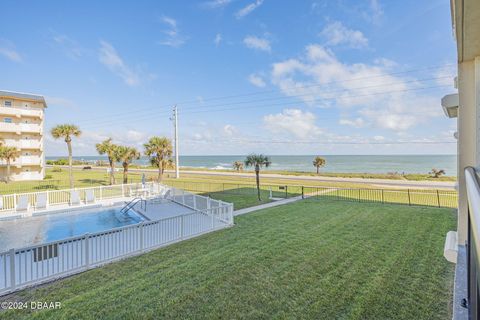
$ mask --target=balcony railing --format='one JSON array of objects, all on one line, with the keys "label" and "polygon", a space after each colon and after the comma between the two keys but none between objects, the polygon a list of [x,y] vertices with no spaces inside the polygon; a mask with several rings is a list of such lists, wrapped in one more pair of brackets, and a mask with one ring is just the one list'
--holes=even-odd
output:
[{"label": "balcony railing", "polygon": [[40,165],[42,160],[43,159],[39,156],[22,156],[21,155],[20,160],[21,165]]},{"label": "balcony railing", "polygon": [[41,149],[42,146],[40,141],[36,140],[22,140],[16,143],[16,144],[18,148],[23,149]]},{"label": "balcony railing", "polygon": [[469,167],[465,169],[466,182],[468,202],[468,229],[467,252],[467,273],[468,281],[467,288],[468,292],[467,297],[467,305],[470,319],[480,319],[480,234],[480,187],[478,179],[478,175],[474,168]]},{"label": "balcony railing", "polygon": [[11,123],[1,122],[0,125],[0,132],[10,132],[20,134],[23,132],[34,133],[42,134],[42,126],[39,124],[35,124],[15,123]]},{"label": "balcony railing", "polygon": [[[10,161],[10,165],[13,167],[19,167],[23,166],[32,165],[36,166],[42,164],[42,158],[39,156],[21,156],[14,160],[15,161]],[[0,160],[0,166],[6,166],[7,164],[6,160]]]},{"label": "balcony railing", "polygon": [[16,117],[26,116],[31,117],[36,117],[42,119],[43,117],[43,111],[39,110],[25,109],[21,108],[9,107],[0,107],[0,115],[6,115]]}]

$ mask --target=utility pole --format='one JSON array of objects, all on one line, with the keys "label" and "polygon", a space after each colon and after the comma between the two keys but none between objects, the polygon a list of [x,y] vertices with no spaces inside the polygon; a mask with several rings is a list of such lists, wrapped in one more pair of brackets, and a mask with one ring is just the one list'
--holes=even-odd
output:
[{"label": "utility pole", "polygon": [[176,104],[173,108],[173,115],[174,133],[174,139],[175,159],[175,177],[178,179],[180,177],[179,170],[179,157],[178,138],[178,115],[177,108]]}]

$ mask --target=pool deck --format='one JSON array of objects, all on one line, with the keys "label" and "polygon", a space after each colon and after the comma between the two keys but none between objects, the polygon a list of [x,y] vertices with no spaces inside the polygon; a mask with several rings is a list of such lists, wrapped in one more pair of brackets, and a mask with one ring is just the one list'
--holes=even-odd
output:
[{"label": "pool deck", "polygon": [[140,203],[136,204],[134,208],[136,212],[137,212],[143,216],[148,220],[152,221],[167,218],[183,215],[196,212],[195,210],[183,205],[174,202],[169,200],[156,200],[147,202],[146,210],[142,209]]},{"label": "pool deck", "polygon": [[94,202],[86,204],[83,202],[78,205],[60,204],[53,205],[49,206],[45,209],[36,210],[32,207],[25,211],[16,211],[12,210],[4,211],[0,212],[0,220],[7,220],[21,218],[27,218],[33,216],[63,212],[68,211],[72,211],[82,209],[86,209],[90,208],[111,206],[118,205],[123,205],[133,199],[132,197],[120,197],[116,198],[98,200]]}]

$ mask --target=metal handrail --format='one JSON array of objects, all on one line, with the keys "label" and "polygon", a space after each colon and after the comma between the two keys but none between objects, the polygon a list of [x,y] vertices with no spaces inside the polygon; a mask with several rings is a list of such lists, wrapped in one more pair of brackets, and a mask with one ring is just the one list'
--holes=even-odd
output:
[{"label": "metal handrail", "polygon": [[[471,167],[467,167],[465,170],[465,176],[466,182],[470,222],[473,239],[477,248],[480,249],[480,187],[475,169]],[[477,264],[480,265],[480,251],[477,250]]]},{"label": "metal handrail", "polygon": [[134,206],[140,201],[142,200],[142,198],[136,197],[135,198],[128,202],[120,211],[121,213],[125,213],[126,212]]}]

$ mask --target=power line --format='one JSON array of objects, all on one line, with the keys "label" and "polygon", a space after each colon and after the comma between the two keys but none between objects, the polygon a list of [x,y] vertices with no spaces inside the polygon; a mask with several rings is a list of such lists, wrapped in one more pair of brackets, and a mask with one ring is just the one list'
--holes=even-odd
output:
[{"label": "power line", "polygon": [[[283,90],[294,89],[299,89],[313,87],[323,86],[327,86],[334,83],[342,83],[354,81],[384,77],[393,75],[404,74],[428,70],[434,69],[438,69],[450,66],[454,66],[454,64],[445,64],[416,69],[382,74],[380,75],[340,80],[332,81],[321,84],[316,84],[300,86],[293,86],[289,88],[283,88]],[[207,99],[202,99],[203,102],[207,101],[211,101],[249,96],[256,95],[272,93],[281,93],[282,91],[278,89],[274,90],[266,90],[257,92],[242,94],[209,98]],[[187,100],[182,102],[179,102],[179,104],[186,105],[193,103],[198,103],[198,100]],[[143,110],[147,111],[151,111],[151,108],[142,108],[140,109],[132,110],[138,113]],[[448,76],[443,77],[433,78],[429,79],[430,80],[440,79],[445,78],[451,78]],[[118,113],[115,115],[110,115],[107,117],[117,116],[123,113]],[[421,80],[412,80],[407,82],[423,81]],[[346,89],[349,90],[356,90],[361,88]],[[168,108],[171,104],[162,107]],[[130,114],[131,111],[123,114]],[[84,120],[85,122],[90,120]]]},{"label": "power line", "polygon": [[[420,144],[456,144],[456,141],[372,141],[350,142],[343,142],[345,141],[337,142],[330,141],[324,142],[319,141],[297,140],[257,140],[239,139],[231,138],[233,139],[223,140],[215,139],[215,141],[227,142],[229,143],[233,142],[237,142],[259,144],[307,144],[330,145],[387,145]],[[186,139],[183,141],[188,141],[197,143],[202,142],[209,143],[211,142],[192,139]]]},{"label": "power line", "polygon": [[[204,109],[195,111],[191,111],[187,113],[182,112],[179,114],[190,114],[203,113],[218,112],[236,110],[242,109],[260,108],[280,106],[286,106],[300,103],[296,101],[288,102],[277,104],[256,105],[227,108],[215,109]],[[449,87],[449,85],[437,85],[439,86],[434,86],[387,91],[383,92],[379,92],[371,94],[357,95],[345,95],[339,98],[345,99],[348,98],[355,98],[380,95],[394,93],[406,92],[441,88],[445,87]],[[128,117],[124,120],[127,122],[146,120],[156,118],[164,116],[169,114],[162,112],[158,112],[150,115],[144,115],[140,117],[131,117],[135,113],[130,113]],[[106,120],[95,122],[91,125],[83,126],[89,128],[93,128],[102,127],[108,124],[116,125],[122,123],[122,119],[106,119]],[[337,97],[333,98],[329,98],[315,99],[304,100],[303,103],[313,102],[311,103],[333,100],[340,99]],[[420,113],[414,112],[411,114],[418,114]],[[250,101],[249,103],[254,103],[254,101]],[[217,106],[223,106],[222,104]],[[216,107],[215,105],[210,107]]]}]

